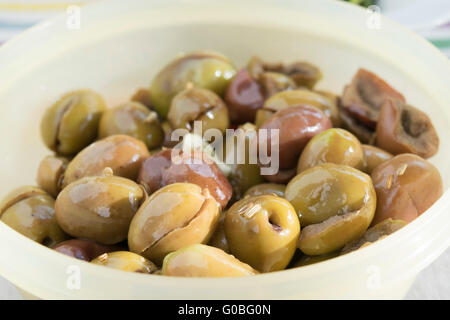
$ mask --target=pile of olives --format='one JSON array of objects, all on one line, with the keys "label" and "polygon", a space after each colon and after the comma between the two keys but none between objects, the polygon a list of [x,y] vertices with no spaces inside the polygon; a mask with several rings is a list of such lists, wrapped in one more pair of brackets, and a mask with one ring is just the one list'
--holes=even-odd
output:
[{"label": "pile of olives", "polygon": [[[318,67],[302,61],[289,64],[265,62],[254,56],[244,68],[237,70],[226,56],[213,52],[196,52],[179,56],[156,75],[148,89],[140,89],[126,102],[108,109],[99,93],[84,89],[67,93],[45,111],[41,124],[42,141],[54,153],[41,161],[37,175],[37,186],[23,186],[9,193],[0,204],[0,220],[24,236],[66,255],[119,270],[170,276],[199,277],[229,277],[249,275],[305,266],[357,250],[389,235],[421,215],[443,194],[442,179],[437,169],[426,159],[438,152],[439,138],[428,116],[406,102],[405,97],[372,72],[360,68],[341,96],[314,88],[323,75]],[[204,130],[217,129],[223,136],[229,128],[240,128],[243,132],[278,129],[279,172],[262,176],[260,162],[251,162],[247,148],[254,141],[259,148],[269,143],[259,136],[247,137],[243,163],[228,164],[217,159],[206,144],[199,149],[180,148],[183,162],[175,161],[172,134],[177,128],[190,132],[181,140],[195,139],[193,132],[195,121],[200,121]]]}]

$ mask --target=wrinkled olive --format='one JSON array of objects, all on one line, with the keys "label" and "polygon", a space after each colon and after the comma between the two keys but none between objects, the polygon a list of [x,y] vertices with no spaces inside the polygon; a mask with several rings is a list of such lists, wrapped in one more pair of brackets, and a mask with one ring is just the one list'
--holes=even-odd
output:
[{"label": "wrinkled olive", "polygon": [[63,254],[73,257],[77,259],[86,261],[90,261],[102,254],[119,250],[121,246],[115,245],[103,245],[91,240],[83,239],[72,239],[61,242],[53,247],[54,250]]},{"label": "wrinkled olive", "polygon": [[99,138],[105,138],[109,136],[121,134],[131,136],[144,142],[150,150],[151,149],[158,147],[162,144],[164,138],[164,134],[157,116],[156,112],[148,110],[143,104],[136,102],[128,102],[113,108],[109,109],[104,112],[100,120],[99,127]]},{"label": "wrinkled olive", "polygon": [[41,122],[41,132],[43,140],[47,147],[60,154],[67,155],[75,154],[93,141],[97,137],[98,124],[102,113],[106,108],[105,104],[101,96],[90,90],[78,90],[66,94],[48,109],[46,111]]},{"label": "wrinkled olive", "polygon": [[265,141],[261,139],[258,140],[258,145],[260,149],[266,150],[269,157],[271,156],[271,136],[270,131],[274,129],[279,129],[279,165],[280,169],[290,169],[296,166],[299,157],[303,149],[310,139],[319,133],[332,127],[330,119],[321,111],[317,108],[305,105],[286,108],[277,112],[262,125],[260,129],[267,130],[267,138]]},{"label": "wrinkled olive", "polygon": [[443,192],[443,182],[438,170],[429,162],[413,154],[403,154],[394,157],[378,166],[372,173],[372,178],[375,188],[377,196],[377,206],[373,224],[376,224],[388,218],[404,220],[409,223],[425,211],[435,202],[440,198]]},{"label": "wrinkled olive", "polygon": [[139,174],[138,182],[143,185],[149,194],[151,194],[161,188],[172,183],[181,182],[187,182],[199,185],[202,188],[207,188],[211,194],[220,204],[224,208],[230,199],[232,194],[232,187],[222,172],[215,163],[202,152],[184,152],[180,151],[178,154],[181,161],[177,162],[172,161],[172,153],[173,149],[166,149],[145,160]]},{"label": "wrinkled olive", "polygon": [[261,108],[265,99],[265,94],[260,84],[250,76],[249,72],[245,69],[241,69],[235,76],[227,88],[225,96],[225,101],[227,105],[231,122],[238,124],[248,122],[254,122],[257,110]]},{"label": "wrinkled olive", "polygon": [[423,112],[409,105],[404,104],[400,101],[393,101],[389,100],[384,103],[379,116],[379,120],[376,129],[376,144],[383,149],[395,155],[403,153],[414,153],[424,158],[428,158],[432,156],[438,151],[439,143],[439,138],[435,129],[429,117]]},{"label": "wrinkled olive", "polygon": [[269,195],[263,195],[261,196],[249,197],[236,202],[226,213],[224,224],[226,237],[231,253],[240,260],[250,265],[254,268],[262,272],[266,272],[282,270],[288,265],[296,250],[296,245],[300,232],[300,224],[298,218],[294,209],[290,203],[284,199],[277,196]]},{"label": "wrinkled olive", "polygon": [[401,228],[406,225],[406,222],[402,220],[394,220],[389,218],[378,223],[372,227],[367,230],[361,237],[353,241],[346,244],[341,250],[340,255],[345,254],[367,246],[376,241],[384,238],[393,233]]},{"label": "wrinkled olive", "polygon": [[16,189],[9,193],[2,201],[0,205],[0,220],[13,229],[25,236],[37,242],[50,247],[58,243],[67,239],[67,235],[60,228],[55,218],[54,211],[54,199],[42,189],[30,186],[24,186]]},{"label": "wrinkled olive", "polygon": [[303,255],[295,262],[293,266],[294,268],[314,264],[328,260],[336,257],[339,255],[339,251],[335,251],[327,254],[312,256],[307,255]]},{"label": "wrinkled olive", "polygon": [[150,274],[155,272],[158,268],[152,262],[145,258],[137,254],[127,251],[114,251],[116,252],[104,253],[102,254],[90,262],[92,263],[103,266],[124,271]]},{"label": "wrinkled olive", "polygon": [[307,169],[323,163],[331,163],[347,165],[355,168],[361,170],[363,169],[364,161],[364,156],[361,144],[355,136],[349,132],[342,129],[332,128],[320,133],[312,138],[305,147],[299,159],[297,169],[297,174]]},{"label": "wrinkled olive", "polygon": [[196,87],[205,88],[213,91],[218,95],[222,96],[226,88],[236,72],[235,68],[227,58],[220,54],[212,52],[195,52],[190,54],[184,55],[176,59],[161,70],[153,80],[150,89],[150,93],[155,110],[159,113],[162,118],[166,118],[173,97],[179,92],[185,89],[186,84],[191,83]]},{"label": "wrinkled olive", "polygon": [[175,95],[171,102],[167,117],[170,124],[173,129],[182,128],[192,131],[193,130],[195,121],[201,121],[203,131],[214,128],[223,132],[229,127],[229,119],[227,107],[221,98],[215,93],[213,91],[201,88],[188,88]]},{"label": "wrinkled olive", "polygon": [[216,229],[211,237],[211,238],[208,244],[209,245],[220,249],[227,253],[229,253],[230,252],[227,240],[226,238],[224,226],[225,212],[223,212],[220,216]]},{"label": "wrinkled olive", "polygon": [[128,179],[111,175],[105,172],[105,175],[94,177],[84,177],[70,184],[61,191],[56,200],[55,209],[55,215],[59,224],[64,231],[73,236],[93,240],[103,244],[115,244],[126,239],[131,220],[145,197],[145,193],[139,185]]},{"label": "wrinkled olive", "polygon": [[283,184],[267,183],[262,183],[264,184],[259,184],[252,187],[245,192],[244,197],[251,196],[268,195],[269,194],[275,195],[280,197],[284,197],[284,193],[286,188],[287,187]]},{"label": "wrinkled olive", "polygon": [[103,171],[106,167],[110,167],[113,171],[115,175],[127,178],[132,180],[136,180],[143,161],[150,155],[146,145],[141,141],[126,135],[114,135],[95,142],[87,147],[74,157],[67,166],[62,183],[64,187],[80,178],[87,176],[96,176],[101,175]]},{"label": "wrinkled olive", "polygon": [[240,261],[234,257],[217,248],[199,244],[194,244],[178,250],[169,254],[165,257],[162,269],[162,274],[168,276],[195,277],[236,277],[254,275],[259,273],[248,265]]},{"label": "wrinkled olive", "polygon": [[68,164],[69,160],[66,158],[54,156],[46,156],[41,162],[38,169],[37,180],[38,185],[52,196],[56,198],[61,189],[62,178]]},{"label": "wrinkled olive", "polygon": [[298,215],[303,228],[298,244],[299,250],[308,255],[320,255],[330,253],[341,248],[347,243],[361,236],[367,229],[372,221],[375,212],[376,196],[372,182],[369,176],[349,166],[326,163],[306,170],[301,173],[291,180],[286,188],[285,197],[294,207]]},{"label": "wrinkled olive", "polygon": [[142,104],[148,108],[149,110],[153,110],[153,106],[151,101],[151,97],[149,91],[149,90],[142,88],[140,89],[139,89],[131,96],[130,100],[136,102],[138,102]]},{"label": "wrinkled olive", "polygon": [[331,119],[332,123],[336,126],[340,124],[340,119],[338,109],[335,101],[324,95],[315,92],[302,89],[297,90],[293,90],[280,92],[267,99],[262,108],[257,111],[255,123],[258,128],[276,112],[289,107],[301,105],[306,105],[316,107],[322,111]]},{"label": "wrinkled olive", "polygon": [[381,149],[374,146],[363,144],[362,147],[364,155],[364,169],[363,171],[369,174],[371,174],[376,167],[382,163],[392,158],[393,156],[389,153]]},{"label": "wrinkled olive", "polygon": [[207,188],[202,190],[199,186],[189,183],[174,183],[162,188],[151,195],[142,205],[131,222],[128,235],[128,242],[130,250],[143,256],[160,265],[166,255],[187,245],[199,243],[207,243],[212,235],[217,225],[220,213],[220,207],[216,200],[209,193]]}]

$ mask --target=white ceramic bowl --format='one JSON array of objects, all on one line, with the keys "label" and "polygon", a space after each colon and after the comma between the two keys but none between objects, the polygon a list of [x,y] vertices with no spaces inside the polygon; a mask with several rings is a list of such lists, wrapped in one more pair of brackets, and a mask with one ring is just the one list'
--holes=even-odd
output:
[{"label": "white ceramic bowl", "polygon": [[[66,29],[67,17],[63,16],[40,25],[26,32],[0,49],[0,146],[0,195],[19,185],[33,184],[39,160],[50,152],[42,145],[39,132],[40,117],[47,106],[65,91],[85,86],[103,93],[110,105],[125,101],[136,88],[148,85],[156,72],[179,52],[200,49],[212,49],[225,53],[240,67],[254,54],[272,60],[290,61],[304,59],[320,66],[325,76],[319,87],[339,92],[360,66],[374,71],[403,93],[409,102],[425,110],[433,120],[441,139],[440,151],[431,161],[439,168],[445,182],[445,194],[432,208],[406,227],[387,238],[359,251],[312,266],[239,279],[206,279],[172,278],[122,272],[92,265],[57,253],[33,242],[0,223],[0,274],[28,293],[41,298],[126,298],[149,299],[187,298],[264,299],[293,298],[402,298],[418,272],[430,263],[449,246],[448,233],[450,229],[449,194],[450,169],[447,163],[450,156],[450,111],[449,104],[450,62],[430,44],[393,22],[381,19],[381,29],[367,29],[368,13],[363,9],[334,0],[276,1],[247,1],[171,0],[129,1],[118,0],[97,3],[81,9],[81,30]],[[76,279],[79,274],[79,290]]]}]

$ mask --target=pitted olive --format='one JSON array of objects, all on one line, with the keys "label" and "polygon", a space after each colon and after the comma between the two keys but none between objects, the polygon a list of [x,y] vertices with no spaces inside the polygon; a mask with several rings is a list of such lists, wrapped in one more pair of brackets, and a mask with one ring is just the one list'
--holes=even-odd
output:
[{"label": "pitted olive", "polygon": [[152,262],[141,256],[131,252],[125,251],[114,251],[116,252],[104,253],[92,260],[91,263],[104,266],[109,268],[116,269],[129,272],[133,272],[150,274],[155,272],[157,268]]},{"label": "pitted olive", "polygon": [[297,173],[300,173],[305,170],[320,164],[327,163],[341,164],[350,166],[360,170],[362,170],[364,165],[364,156],[361,144],[355,136],[349,132],[343,129],[331,128],[313,137],[304,148],[299,159],[297,169]]},{"label": "pitted olive", "polygon": [[58,243],[67,239],[67,235],[60,228],[55,218],[54,211],[54,206],[55,202],[53,198],[43,190],[39,188],[30,186],[26,186],[18,188],[7,195],[2,201],[0,205],[0,220],[13,229],[25,236],[37,242],[50,247]]},{"label": "pitted olive", "polygon": [[192,131],[196,120],[202,122],[202,130],[205,131],[209,129],[217,129],[223,132],[224,134],[229,125],[229,119],[227,107],[223,101],[217,94],[210,90],[195,87],[186,89],[175,95],[171,102],[167,117],[170,124],[173,129],[182,128]]},{"label": "pitted olive", "polygon": [[283,184],[267,183],[263,183],[254,186],[250,188],[245,192],[244,197],[256,196],[265,195],[275,195],[283,198],[286,187],[287,186]]},{"label": "pitted olive", "polygon": [[308,255],[320,255],[330,253],[341,248],[347,243],[361,236],[367,229],[372,221],[375,212],[376,202],[376,194],[371,180],[369,176],[349,166],[327,163],[305,170],[290,181],[286,188],[285,197],[294,207],[298,215],[303,228],[298,244],[299,250]]},{"label": "pitted olive", "polygon": [[101,139],[109,136],[121,134],[131,136],[144,142],[149,149],[158,148],[162,143],[164,138],[164,134],[156,112],[151,111],[142,104],[137,102],[128,102],[113,108],[109,109],[104,112],[100,120],[99,127],[99,138]]},{"label": "pitted olive", "polygon": [[100,244],[94,241],[85,239],[71,239],[61,242],[53,247],[54,250],[61,253],[77,259],[86,261],[90,261],[102,254],[106,253],[120,250],[120,245],[106,245]]},{"label": "pitted olive", "polygon": [[126,239],[131,220],[146,196],[143,188],[134,182],[128,179],[111,175],[106,169],[104,175],[93,177],[84,177],[70,184],[61,191],[56,200],[55,209],[55,215],[58,222],[62,229],[69,234],[75,237],[84,238],[96,241],[103,244],[116,244]]},{"label": "pitted olive", "polygon": [[217,225],[220,213],[220,207],[216,200],[210,194],[207,189],[203,189],[192,183],[174,183],[162,188],[151,195],[142,205],[131,222],[128,235],[128,242],[130,250],[143,256],[160,265],[166,255],[187,245],[199,243],[207,243],[212,235]]},{"label": "pitted olive", "polygon": [[62,183],[63,187],[85,176],[97,176],[102,174],[103,170],[107,167],[111,168],[115,175],[127,178],[133,180],[137,179],[143,161],[150,156],[149,152],[145,144],[141,141],[126,135],[114,135],[95,142],[83,150],[72,159],[68,165],[64,175]]},{"label": "pitted olive", "polygon": [[150,89],[150,93],[155,110],[159,113],[162,118],[166,118],[172,99],[176,94],[184,89],[189,82],[194,86],[211,90],[222,97],[226,88],[236,72],[235,68],[227,58],[220,54],[212,52],[195,52],[190,54],[184,55],[176,59],[161,70],[153,80]]},{"label": "pitted olive", "polygon": [[369,174],[371,174],[376,167],[382,163],[392,158],[392,154],[389,153],[385,151],[384,150],[374,146],[363,144],[362,147],[364,155],[364,169],[363,171]]},{"label": "pitted olive", "polygon": [[224,225],[226,237],[231,253],[240,260],[250,265],[261,272],[267,272],[281,270],[287,266],[293,256],[296,249],[296,245],[300,232],[300,224],[297,216],[295,210],[289,202],[284,199],[277,196],[269,195],[258,196],[245,198],[235,203],[226,213]]},{"label": "pitted olive", "polygon": [[43,140],[47,147],[56,152],[63,155],[71,155],[76,153],[92,142],[97,136],[98,124],[102,113],[106,108],[105,104],[101,96],[90,90],[78,90],[66,94],[61,98],[45,112],[41,122],[41,132]]},{"label": "pitted olive", "polygon": [[52,196],[56,198],[61,189],[63,175],[69,162],[68,158],[53,156],[48,156],[41,161],[38,169],[37,180],[38,185]]},{"label": "pitted olive", "polygon": [[194,244],[180,249],[167,255],[164,260],[162,271],[162,275],[188,277],[236,277],[254,275],[259,272],[248,265],[219,249],[205,245],[199,244]]},{"label": "pitted olive", "polygon": [[379,165],[372,173],[372,178],[375,188],[377,196],[377,206],[373,224],[376,224],[388,218],[404,220],[409,223],[424,212],[435,202],[440,198],[443,192],[443,182],[438,170],[429,162],[413,154],[401,154]]}]

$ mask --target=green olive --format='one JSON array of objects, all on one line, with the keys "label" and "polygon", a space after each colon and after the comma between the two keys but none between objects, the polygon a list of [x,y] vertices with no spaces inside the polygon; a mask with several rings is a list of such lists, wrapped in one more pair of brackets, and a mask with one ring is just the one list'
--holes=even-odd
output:
[{"label": "green olive", "polygon": [[236,277],[254,275],[259,273],[248,265],[240,261],[234,257],[217,248],[212,247],[200,244],[194,244],[182,248],[169,254],[165,257],[162,269],[162,274],[168,276],[191,277]]},{"label": "green olive", "polygon": [[277,196],[269,195],[258,196],[245,198],[237,202],[227,211],[224,224],[226,236],[231,253],[239,259],[261,272],[266,272],[282,270],[288,265],[296,250],[296,245],[300,232],[300,224],[298,218],[294,209],[290,203],[284,199]]},{"label": "green olive", "polygon": [[128,102],[113,108],[109,109],[104,112],[100,120],[99,127],[99,138],[104,138],[112,135],[121,134],[128,135],[144,142],[149,149],[158,148],[162,143],[164,138],[164,134],[156,112],[150,110],[142,104],[137,102]]},{"label": "green olive", "polygon": [[227,240],[226,238],[224,226],[225,212],[223,212],[220,216],[217,226],[214,232],[209,241],[208,245],[218,248],[222,250],[227,253],[229,253],[230,252]]},{"label": "green olive", "polygon": [[326,163],[306,170],[299,174],[290,181],[286,188],[285,197],[294,207],[299,217],[301,223],[304,227],[298,243],[299,250],[308,255],[320,255],[330,253],[341,248],[347,243],[361,236],[368,228],[374,216],[376,204],[376,194],[370,177],[356,169],[348,166]]},{"label": "green olive", "polygon": [[220,213],[220,207],[216,200],[212,197],[207,189],[202,190],[199,186],[189,183],[175,183],[166,186],[153,193],[142,205],[131,222],[128,235],[128,244],[131,251],[141,255],[160,265],[167,254],[188,245],[198,243],[207,243],[212,235],[217,225]]},{"label": "green olive", "polygon": [[84,177],[70,184],[61,191],[56,200],[55,209],[56,218],[60,226],[69,234],[75,237],[84,238],[96,241],[103,244],[114,244],[126,239],[131,220],[146,196],[143,188],[134,182],[128,179],[111,175],[107,168],[103,176],[91,177]]},{"label": "green olive", "polygon": [[339,124],[339,114],[337,106],[335,102],[327,96],[311,91],[303,89],[296,90],[290,90],[277,93],[266,100],[262,108],[257,111],[255,123],[258,128],[272,116],[276,112],[293,106],[304,105],[314,106],[324,112],[331,120],[335,126]]},{"label": "green olive", "polygon": [[59,226],[55,218],[54,209],[55,200],[43,190],[36,187],[27,186],[21,187],[13,191],[4,198],[0,205],[0,220],[13,229],[25,236],[37,242],[50,247],[58,243],[67,239],[67,235],[62,230]]},{"label": "green olive", "polygon": [[385,162],[393,157],[393,155],[377,147],[370,145],[362,144],[362,148],[364,155],[364,172],[371,174],[378,165]]},{"label": "green olive", "polygon": [[263,183],[254,186],[250,188],[245,192],[244,197],[255,196],[271,194],[274,195],[281,197],[284,197],[284,193],[286,188],[286,185],[282,184],[268,183]]},{"label": "green olive", "polygon": [[46,111],[41,122],[41,132],[44,143],[52,150],[60,154],[67,155],[71,155],[76,153],[92,142],[97,136],[98,124],[102,113],[106,108],[105,103],[100,95],[90,90],[78,90],[66,94],[48,109]]},{"label": "green olive", "polygon": [[212,52],[193,52],[193,53],[181,56],[163,68],[154,78],[150,87],[150,93],[155,110],[159,113],[162,118],[166,118],[172,99],[176,94],[184,89],[189,82],[194,86],[211,90],[222,97],[226,88],[236,72],[235,68],[227,58],[220,54]]},{"label": "green olive", "polygon": [[91,263],[104,266],[110,268],[130,272],[145,273],[150,274],[155,272],[157,268],[152,262],[145,258],[141,256],[131,252],[127,251],[114,251],[116,252],[105,253],[92,260]]},{"label": "green olive", "polygon": [[114,135],[95,142],[84,149],[71,160],[67,167],[63,178],[62,185],[64,187],[80,178],[87,176],[98,176],[102,174],[104,169],[108,167],[112,169],[115,175],[127,178],[133,180],[137,179],[143,161],[150,156],[149,152],[145,144],[141,141],[126,135]]},{"label": "green olive", "polygon": [[38,185],[52,196],[56,198],[61,189],[62,178],[69,161],[67,158],[60,157],[54,156],[46,156],[41,162],[38,169],[37,180]]},{"label": "green olive", "polygon": [[173,129],[182,128],[192,131],[193,127],[195,121],[201,121],[203,132],[209,129],[217,129],[224,133],[229,126],[229,117],[227,107],[223,101],[217,94],[210,90],[201,88],[188,88],[178,93],[172,100],[167,117],[170,124]]},{"label": "green olive", "polygon": [[327,254],[319,255],[316,256],[302,255],[293,265],[294,268],[300,267],[317,263],[325,261],[336,257],[339,256],[339,251],[335,251]]},{"label": "green olive", "polygon": [[303,150],[298,162],[297,173],[301,173],[305,170],[320,164],[327,163],[341,164],[350,166],[360,170],[362,170],[364,166],[364,156],[361,144],[355,136],[349,132],[343,129],[332,128],[318,134],[311,139]]}]

